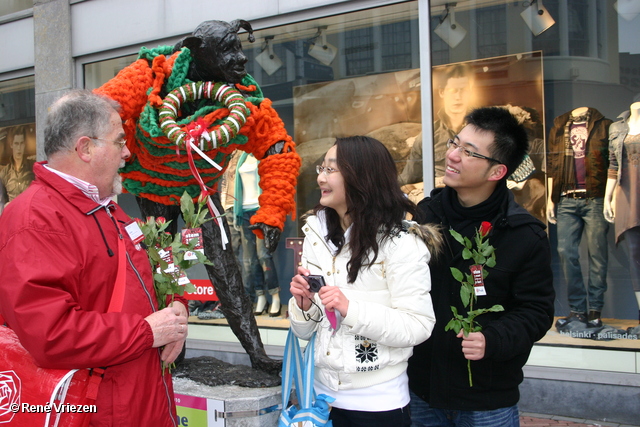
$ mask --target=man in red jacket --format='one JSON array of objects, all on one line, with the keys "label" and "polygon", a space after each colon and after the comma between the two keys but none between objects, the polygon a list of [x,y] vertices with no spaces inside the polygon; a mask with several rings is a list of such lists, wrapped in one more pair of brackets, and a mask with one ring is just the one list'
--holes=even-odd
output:
[{"label": "man in red jacket", "polygon": [[[34,164],[35,182],[7,207],[0,219],[0,313],[38,364],[46,368],[68,369],[107,367],[96,401],[97,409],[91,420],[91,426],[175,426],[175,408],[170,374],[162,369],[161,362],[172,363],[180,352],[187,336],[187,311],[183,301],[159,311],[153,285],[152,273],[146,252],[134,244],[125,226],[132,221],[111,198],[122,190],[118,169],[130,153],[125,144],[124,133],[116,102],[84,90],[74,90],[55,102],[50,109],[45,132],[45,152],[49,161]],[[124,298],[120,310],[108,312],[121,258],[124,262]]]}]

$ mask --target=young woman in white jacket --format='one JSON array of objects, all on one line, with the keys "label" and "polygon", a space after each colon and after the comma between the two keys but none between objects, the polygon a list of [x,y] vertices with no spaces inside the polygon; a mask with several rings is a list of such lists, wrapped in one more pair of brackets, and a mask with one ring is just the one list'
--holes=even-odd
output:
[{"label": "young woman in white jacket", "polygon": [[[442,241],[439,230],[404,220],[408,214],[416,215],[415,205],[400,191],[394,160],[381,142],[369,137],[356,136],[337,139],[325,156],[322,165],[317,166],[320,203],[306,219],[302,263],[291,282],[289,308],[291,328],[299,338],[308,339],[316,331],[315,366],[315,391],[334,397],[331,414],[334,427],[361,426],[397,427],[410,425],[408,380],[406,375],[407,363],[413,347],[429,338],[435,322],[430,295],[429,258],[437,253]],[[315,293],[303,276],[322,275],[325,285]]]}]

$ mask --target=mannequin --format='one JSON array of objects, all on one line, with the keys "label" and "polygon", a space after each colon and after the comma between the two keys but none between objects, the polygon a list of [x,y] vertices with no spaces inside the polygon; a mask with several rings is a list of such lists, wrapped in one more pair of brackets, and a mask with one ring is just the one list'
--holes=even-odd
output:
[{"label": "mannequin", "polygon": [[271,304],[268,311],[270,317],[280,316],[281,308],[279,293],[279,287],[275,265],[271,254],[266,248],[262,239],[258,239],[249,227],[251,223],[251,217],[256,213],[259,206],[258,200],[260,195],[258,168],[259,161],[252,155],[243,152],[238,161],[235,176],[235,191],[234,212],[235,224],[239,224],[242,238],[243,266],[243,273],[246,292],[252,300],[257,302],[253,314],[260,315],[266,311],[267,303],[267,298],[265,294],[265,286],[271,296]]},{"label": "mannequin", "polygon": [[[547,217],[550,223],[558,225],[558,252],[567,285],[570,316],[558,320],[555,325],[560,331],[589,328],[596,332],[604,328],[600,318],[604,302],[604,294],[607,288],[606,278],[608,261],[607,232],[609,225],[602,212],[606,187],[609,127],[612,122],[595,109],[588,107],[579,107],[556,118],[549,135],[547,156],[549,193],[547,205]],[[579,248],[584,230],[589,254],[589,266],[588,285],[585,289],[579,257]]]},{"label": "mannequin", "polygon": [[240,225],[235,223],[235,219],[233,214],[235,181],[235,177],[238,160],[241,155],[241,151],[237,150],[233,152],[220,184],[220,196],[221,204],[225,212],[225,216],[230,226],[230,243],[239,265],[242,265],[242,256],[241,245],[242,245],[240,229]]},{"label": "mannequin", "polygon": [[610,162],[604,205],[604,215],[606,220],[615,225],[616,246],[620,241],[624,241],[627,247],[630,261],[631,280],[639,308],[639,325],[628,328],[627,332],[631,334],[640,335],[640,198],[638,194],[640,190],[639,158],[640,150],[640,102],[635,102],[630,105],[630,110],[619,115],[620,120],[611,125],[609,142]]}]

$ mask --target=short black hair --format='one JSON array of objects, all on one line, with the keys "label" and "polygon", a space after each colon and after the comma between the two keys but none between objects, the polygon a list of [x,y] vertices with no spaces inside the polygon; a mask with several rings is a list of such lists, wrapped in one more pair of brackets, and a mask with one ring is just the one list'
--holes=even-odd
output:
[{"label": "short black hair", "polygon": [[481,107],[471,111],[465,118],[466,124],[474,127],[479,130],[493,133],[494,137],[494,142],[488,147],[491,157],[499,161],[507,167],[506,178],[513,173],[521,163],[529,150],[529,143],[525,127],[505,108],[497,107]]}]

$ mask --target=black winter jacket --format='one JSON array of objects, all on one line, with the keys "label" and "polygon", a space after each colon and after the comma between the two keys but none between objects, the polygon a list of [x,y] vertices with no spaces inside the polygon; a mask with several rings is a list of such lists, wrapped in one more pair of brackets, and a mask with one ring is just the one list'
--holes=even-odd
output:
[{"label": "black winter jacket", "polygon": [[455,197],[455,190],[448,189],[434,189],[429,197],[420,202],[421,222],[441,224],[446,242],[444,252],[431,262],[432,296],[436,322],[431,338],[415,348],[408,369],[411,390],[435,408],[472,411],[491,410],[515,405],[519,400],[518,386],[523,380],[522,368],[527,360],[534,342],[542,338],[552,325],[555,295],[550,264],[550,249],[544,225],[515,203],[512,193],[503,188],[498,208],[485,218],[460,224],[462,235],[471,238],[482,221],[490,221],[494,227],[487,240],[495,247],[497,264],[494,268],[487,268],[489,274],[484,281],[487,295],[478,297],[475,308],[487,308],[500,303],[506,311],[479,315],[476,319],[482,326],[486,342],[485,357],[481,360],[471,362],[473,387],[469,386],[467,362],[462,353],[461,341],[452,330],[445,332],[444,328],[452,317],[451,306],[455,306],[459,313],[467,313],[460,299],[460,283],[453,278],[449,267],[455,266],[463,272],[468,272],[473,260],[462,260],[462,247],[448,232],[450,225],[444,213],[442,191],[447,190]]}]

